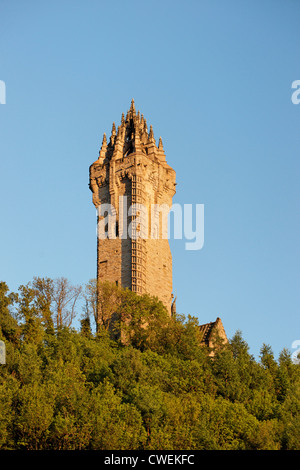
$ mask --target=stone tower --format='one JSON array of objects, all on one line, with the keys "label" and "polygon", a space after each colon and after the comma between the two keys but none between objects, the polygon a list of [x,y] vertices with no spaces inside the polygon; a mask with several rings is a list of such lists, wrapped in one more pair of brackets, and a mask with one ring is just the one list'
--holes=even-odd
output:
[{"label": "stone tower", "polygon": [[166,214],[171,207],[176,185],[175,180],[176,172],[167,164],[161,137],[157,146],[154,137],[152,126],[148,129],[145,117],[136,112],[133,99],[126,117],[122,114],[121,122],[117,129],[114,122],[109,142],[104,135],[99,157],[90,167],[90,188],[93,194],[93,202],[97,209],[98,215],[97,259],[97,280],[102,281],[107,280],[118,284],[139,294],[147,293],[160,299],[171,314],[172,292],[172,258],[167,235]]}]

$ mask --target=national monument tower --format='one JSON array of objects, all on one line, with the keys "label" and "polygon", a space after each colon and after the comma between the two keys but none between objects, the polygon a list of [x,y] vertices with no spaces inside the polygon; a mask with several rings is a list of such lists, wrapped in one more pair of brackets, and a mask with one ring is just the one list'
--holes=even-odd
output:
[{"label": "national monument tower", "polygon": [[[122,114],[121,123],[117,128],[113,122],[109,143],[104,133],[99,157],[90,167],[90,188],[93,194],[93,202],[98,211],[98,228],[100,222],[107,221],[107,215],[100,210],[111,204],[112,210],[113,229],[107,227],[106,237],[97,236],[97,281],[107,280],[140,294],[146,293],[159,297],[171,314],[172,294],[172,258],[168,238],[163,235],[162,214],[153,217],[153,208],[157,205],[171,208],[173,197],[176,191],[175,171],[167,164],[161,137],[157,146],[152,127],[148,130],[147,121],[141,113],[136,111],[133,99],[126,117]],[[136,236],[128,236],[129,226]],[[136,207],[131,213],[129,207]]]}]

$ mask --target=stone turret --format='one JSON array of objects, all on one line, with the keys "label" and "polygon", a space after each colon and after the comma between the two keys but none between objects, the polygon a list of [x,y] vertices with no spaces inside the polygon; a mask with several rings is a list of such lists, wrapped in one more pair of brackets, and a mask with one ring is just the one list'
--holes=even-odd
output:
[{"label": "stone turret", "polygon": [[[125,118],[122,112],[120,126],[113,124],[109,143],[104,133],[99,157],[90,167],[90,188],[93,194],[93,202],[98,211],[98,228],[107,226],[107,220],[113,220],[113,227],[100,236],[98,230],[97,251],[97,279],[114,282],[139,294],[148,293],[160,298],[171,314],[172,292],[172,259],[168,239],[163,236],[167,228],[162,226],[166,219],[160,211],[153,213],[153,208],[158,207],[170,208],[176,187],[175,172],[167,163],[161,137],[157,147],[152,125],[148,128],[146,120],[142,114],[136,112],[134,100],[132,100]],[[110,218],[102,212],[106,204],[112,207]]]}]

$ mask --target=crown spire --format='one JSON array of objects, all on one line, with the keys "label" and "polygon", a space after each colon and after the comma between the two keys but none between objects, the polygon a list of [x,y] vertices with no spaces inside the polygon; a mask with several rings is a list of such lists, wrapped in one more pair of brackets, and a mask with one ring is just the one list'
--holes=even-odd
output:
[{"label": "crown spire", "polygon": [[107,140],[105,132],[103,135],[102,145],[101,148],[99,152],[99,160],[103,161],[105,159],[107,147]]},{"label": "crown spire", "polygon": [[144,119],[144,132],[146,132],[148,134],[147,122],[145,118]]},{"label": "crown spire", "polygon": [[163,146],[162,138],[160,136],[159,140],[158,149],[158,155],[157,153],[159,160],[164,161],[166,160],[166,158]]},{"label": "crown spire", "polygon": [[133,97],[131,101],[130,111],[131,117],[135,116],[136,114],[136,112],[135,105]]},{"label": "crown spire", "polygon": [[113,122],[111,134],[110,141],[110,142],[113,146],[115,141],[116,135],[116,127],[115,122]]},{"label": "crown spire", "polygon": [[109,161],[112,159],[117,160],[133,153],[144,154],[151,158],[157,158],[161,161],[166,161],[166,159],[161,136],[157,144],[154,135],[153,127],[151,124],[148,132],[147,122],[144,116],[140,111],[136,111],[134,99],[132,99],[130,107],[125,118],[122,112],[120,125],[116,126],[116,122],[113,122],[109,144],[104,133],[101,149],[99,153],[99,160],[101,152],[101,159]]},{"label": "crown spire", "polygon": [[149,135],[148,137],[150,142],[154,142],[155,143],[154,135],[153,130],[153,128],[151,124],[150,127]]},{"label": "crown spire", "polygon": [[106,147],[107,143],[106,133],[103,134],[102,147],[105,145]]}]

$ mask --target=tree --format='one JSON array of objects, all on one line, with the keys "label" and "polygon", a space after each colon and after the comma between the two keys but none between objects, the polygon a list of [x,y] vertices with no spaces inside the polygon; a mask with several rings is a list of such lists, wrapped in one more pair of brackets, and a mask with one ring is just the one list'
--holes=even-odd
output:
[{"label": "tree", "polygon": [[17,295],[13,293],[8,294],[9,288],[5,282],[0,282],[0,339],[2,339],[16,343],[18,339],[20,330],[17,320],[12,316],[10,309],[17,300]]},{"label": "tree", "polygon": [[43,340],[44,335],[44,331],[42,323],[42,318],[38,309],[35,302],[36,300],[36,292],[31,283],[26,284],[28,285],[21,285],[19,288],[19,292],[17,305],[17,315],[25,322],[21,325],[22,331],[22,336],[26,342],[32,342],[36,344],[40,344]]},{"label": "tree", "polygon": [[291,385],[289,391],[286,396],[284,402],[281,407],[280,412],[280,419],[283,424],[282,441],[282,448],[289,450],[300,450],[300,418],[299,420],[300,412],[300,369],[298,364],[298,376]]},{"label": "tree", "polygon": [[0,449],[12,448],[14,445],[11,435],[12,424],[14,412],[12,408],[13,398],[15,391],[18,387],[17,381],[12,378],[7,378],[4,380],[0,380]]},{"label": "tree", "polygon": [[239,358],[243,356],[249,356],[249,347],[245,340],[242,337],[242,332],[239,330],[237,330],[234,335],[230,342],[233,358]]},{"label": "tree", "polygon": [[90,449],[101,450],[123,450],[138,449],[142,448],[146,440],[146,434],[142,422],[141,412],[132,404],[122,402],[122,396],[117,392],[109,381],[106,378],[103,383],[98,385],[91,393],[90,408],[90,420],[92,424],[92,431],[90,445]]},{"label": "tree", "polygon": [[43,449],[47,440],[47,437],[53,414],[53,399],[46,386],[40,383],[32,382],[22,387],[18,393],[18,399],[17,412],[14,424],[17,444],[18,448],[25,448],[29,450],[36,450]]},{"label": "tree", "polygon": [[26,339],[36,341],[39,335],[39,341],[41,341],[45,333],[54,334],[54,326],[58,329],[65,326],[70,327],[76,314],[76,305],[82,290],[81,286],[73,286],[67,279],[62,277],[55,279],[34,277],[33,281],[24,286],[20,286],[17,301],[18,306],[17,310],[19,317],[25,321],[22,328]]},{"label": "tree", "polygon": [[91,337],[92,333],[90,321],[90,318],[88,317],[81,319],[80,323],[81,325],[81,334],[87,337]]},{"label": "tree", "polygon": [[95,279],[91,279],[86,285],[83,294],[84,301],[85,303],[83,308],[84,312],[84,318],[92,318],[94,321],[97,329],[98,322],[97,321],[97,280]]},{"label": "tree", "polygon": [[175,314],[170,318],[168,323],[161,333],[162,337],[162,344],[165,352],[168,352],[186,359],[196,359],[201,362],[206,360],[208,351],[206,347],[205,350],[200,344],[201,338],[201,334],[199,330],[199,324],[197,318],[188,315],[187,319],[184,315]]},{"label": "tree", "polygon": [[112,326],[112,319],[121,301],[123,289],[115,284],[108,281],[102,282],[92,278],[86,286],[84,294],[85,304],[85,316],[92,316],[94,319],[97,333],[102,329],[109,330]]},{"label": "tree", "polygon": [[53,279],[47,278],[34,277],[32,284],[32,286],[35,292],[35,304],[37,309],[38,309],[47,333],[54,333],[54,328],[52,316],[51,306],[53,301],[55,288]]},{"label": "tree", "polygon": [[74,318],[76,314],[76,306],[77,302],[82,290],[81,286],[73,286],[66,278],[62,277],[54,280],[53,296],[52,303],[54,307],[54,323],[56,328],[60,328],[64,326],[70,327]]},{"label": "tree", "polygon": [[278,365],[277,364],[274,358],[274,355],[272,349],[270,345],[263,344],[263,345],[260,351],[260,357],[261,363],[266,370],[268,370],[273,378],[275,377]]},{"label": "tree", "polygon": [[161,334],[164,329],[168,327],[170,318],[165,307],[158,298],[152,297],[147,294],[139,295],[129,290],[121,290],[120,301],[115,316],[114,329],[123,344],[130,344],[141,350],[151,348],[154,350],[158,347],[161,341]]}]

